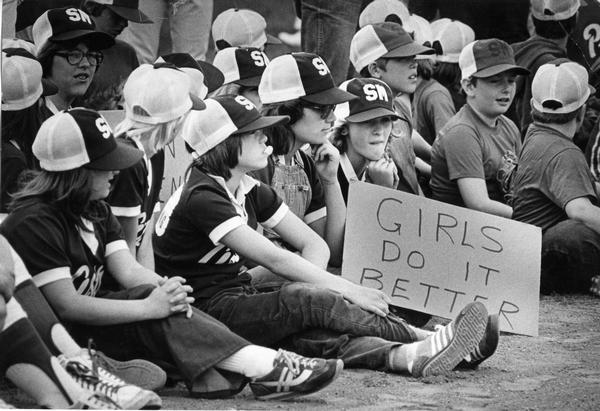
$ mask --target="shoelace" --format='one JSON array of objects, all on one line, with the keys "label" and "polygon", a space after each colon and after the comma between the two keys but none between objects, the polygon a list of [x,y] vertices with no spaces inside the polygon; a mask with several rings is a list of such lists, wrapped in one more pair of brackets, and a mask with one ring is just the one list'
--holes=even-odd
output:
[{"label": "shoelace", "polygon": [[301,356],[295,353],[288,351],[280,350],[280,356],[284,361],[287,367],[291,370],[294,375],[299,375],[301,371],[300,368],[302,366],[306,368],[314,368],[317,364],[317,360]]},{"label": "shoelace", "polygon": [[115,385],[121,386],[127,384],[123,381],[114,374],[114,368],[101,356],[97,352],[94,348],[93,338],[88,340],[88,346],[87,348],[88,354],[92,363],[92,372],[103,380]]},{"label": "shoelace", "polygon": [[99,375],[80,362],[75,360],[69,360],[66,365],[66,369],[74,379],[79,382],[87,389],[92,389],[94,393],[98,393],[106,395],[109,398],[116,393],[119,388],[118,386],[102,380]]},{"label": "shoelace", "polygon": [[95,393],[97,394],[93,394],[85,400],[75,404],[70,408],[77,409],[113,409],[118,410],[122,408],[109,397],[99,393]]}]

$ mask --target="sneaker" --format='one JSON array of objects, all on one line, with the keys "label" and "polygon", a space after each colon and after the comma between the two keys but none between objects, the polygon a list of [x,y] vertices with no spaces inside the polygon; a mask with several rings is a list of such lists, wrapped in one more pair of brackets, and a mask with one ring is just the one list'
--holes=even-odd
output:
[{"label": "sneaker", "polygon": [[500,332],[499,327],[499,318],[497,314],[493,314],[488,316],[487,324],[484,336],[479,342],[475,349],[470,352],[457,366],[458,369],[475,369],[484,361],[493,355],[496,350],[498,345]]},{"label": "sneaker", "polygon": [[118,377],[128,383],[133,384],[146,390],[155,391],[162,389],[165,386],[167,377],[166,372],[160,367],[149,361],[137,359],[126,361],[119,361],[111,358],[99,351],[91,350],[91,356],[93,356],[99,367]]},{"label": "sneaker", "polygon": [[59,356],[59,360],[61,364],[71,376],[76,381],[85,389],[99,395],[101,399],[105,397],[111,400],[118,408],[127,409],[160,409],[162,402],[159,396],[155,393],[127,383],[98,366],[95,362],[84,356],[67,358],[63,356]]},{"label": "sneaker", "polygon": [[456,318],[446,326],[441,327],[424,341],[430,340],[431,344],[430,355],[419,356],[414,362],[410,373],[416,377],[423,377],[441,374],[451,371],[456,365],[474,349],[483,337],[485,332],[488,314],[484,305],[480,302],[472,302],[463,308]]},{"label": "sneaker", "polygon": [[258,400],[280,400],[287,399],[316,392],[330,384],[339,374],[343,368],[343,360],[335,359],[328,360],[317,358],[307,358],[294,353],[280,349],[274,361],[274,368],[270,373],[263,377],[255,379],[250,382],[250,387]]},{"label": "sneaker", "polygon": [[118,410],[120,409],[117,404],[108,397],[104,395],[96,394],[92,394],[87,398],[83,399],[76,402],[69,407],[69,409],[81,409],[104,410]]}]

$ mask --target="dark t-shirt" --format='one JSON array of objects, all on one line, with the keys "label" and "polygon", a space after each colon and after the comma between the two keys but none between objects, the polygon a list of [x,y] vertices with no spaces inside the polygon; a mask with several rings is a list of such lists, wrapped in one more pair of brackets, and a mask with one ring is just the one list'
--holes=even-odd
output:
[{"label": "dark t-shirt", "polygon": [[452,98],[449,91],[433,78],[420,83],[413,95],[413,103],[412,105],[415,128],[420,135],[430,144],[435,140],[437,133],[448,121],[456,112]]},{"label": "dark t-shirt", "polygon": [[30,206],[21,208],[9,214],[0,227],[0,231],[9,241],[15,250],[22,258],[36,285],[40,287],[62,279],[71,279],[78,293],[83,295],[96,296],[110,284],[110,289],[114,289],[114,279],[105,282],[105,258],[115,251],[123,249],[128,250],[127,245],[123,238],[122,230],[117,220],[112,214],[107,204],[103,203],[107,216],[101,221],[96,223],[86,222],[86,226],[90,231],[81,230],[67,220],[61,209],[44,203],[37,203]]},{"label": "dark t-shirt", "polygon": [[520,152],[521,144],[520,135],[514,123],[505,116],[499,116],[494,127],[487,123],[467,104],[454,116],[450,120],[440,132],[432,148],[432,169],[431,186],[433,199],[460,206],[465,206],[456,181],[461,178],[478,178],[485,179],[489,198],[496,201],[504,202],[504,194],[497,176],[504,163],[503,156],[510,155],[516,156]]},{"label": "dark t-shirt", "polygon": [[572,200],[582,197],[589,197],[593,203],[598,203],[591,173],[587,165],[583,152],[568,138],[557,131],[547,127],[533,123],[527,133],[513,182],[513,219],[538,226],[545,230],[568,218],[565,212],[565,206]]},{"label": "dark t-shirt", "polygon": [[[164,151],[160,150],[148,160],[146,155],[136,164],[128,169],[122,170],[115,179],[109,196],[107,200],[115,216],[120,217],[138,217],[138,232],[136,238],[136,246],[139,247],[143,238],[147,225],[152,216],[158,201],[164,173]],[[125,143],[142,150],[142,145],[129,138],[122,138]]]},{"label": "dark t-shirt", "polygon": [[28,168],[24,153],[11,142],[2,143],[1,164],[1,203],[0,212],[4,213],[8,212],[7,207],[8,204],[11,200],[11,195],[15,193],[18,189],[18,183],[20,174]]},{"label": "dark t-shirt", "polygon": [[247,259],[219,242],[228,233],[245,224],[256,230],[258,222],[269,228],[275,227],[289,210],[271,187],[248,176],[243,178],[236,196],[228,191],[222,178],[210,176],[197,168],[193,168],[188,181],[175,192],[165,204],[158,220],[153,238],[155,256],[156,270],[159,274],[172,276],[177,275],[184,277],[194,290],[194,297],[198,299],[209,298],[223,289],[248,282],[248,277],[239,275],[244,269]]},{"label": "dark t-shirt", "polygon": [[91,83],[86,93],[81,99],[77,99],[73,104],[74,107],[81,106],[96,110],[113,110],[122,109],[122,95],[124,83],[132,71],[140,65],[135,51],[132,46],[120,40],[116,40],[115,45],[107,49],[102,50],[104,57],[103,62],[97,70]]}]

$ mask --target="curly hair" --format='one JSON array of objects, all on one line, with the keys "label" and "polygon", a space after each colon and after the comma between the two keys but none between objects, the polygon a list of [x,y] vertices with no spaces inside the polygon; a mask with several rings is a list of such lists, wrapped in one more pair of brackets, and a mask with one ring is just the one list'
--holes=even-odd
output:
[{"label": "curly hair", "polygon": [[267,136],[269,144],[273,147],[273,155],[285,155],[291,150],[295,143],[296,138],[291,126],[303,117],[303,104],[301,100],[297,99],[281,103],[266,105],[261,109],[262,116],[271,116],[286,115],[290,117],[290,121],[286,124],[278,125],[264,129],[264,134]]}]

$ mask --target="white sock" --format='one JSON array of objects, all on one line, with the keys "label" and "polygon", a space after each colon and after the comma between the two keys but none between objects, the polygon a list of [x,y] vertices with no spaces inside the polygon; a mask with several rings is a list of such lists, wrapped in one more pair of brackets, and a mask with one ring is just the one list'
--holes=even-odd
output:
[{"label": "white sock", "polygon": [[216,367],[225,370],[241,374],[249,378],[258,378],[267,375],[273,368],[273,363],[278,351],[272,349],[255,345],[249,345],[244,347],[229,357],[217,364]]}]

